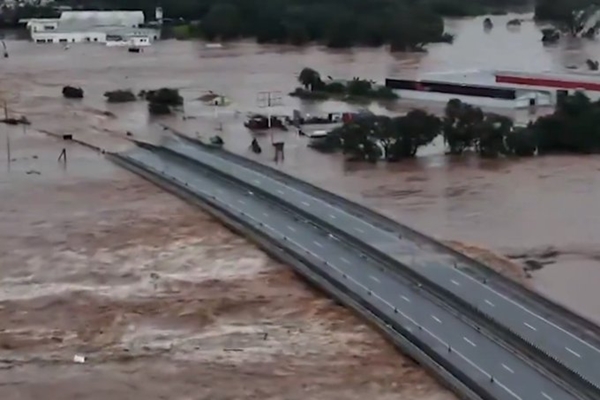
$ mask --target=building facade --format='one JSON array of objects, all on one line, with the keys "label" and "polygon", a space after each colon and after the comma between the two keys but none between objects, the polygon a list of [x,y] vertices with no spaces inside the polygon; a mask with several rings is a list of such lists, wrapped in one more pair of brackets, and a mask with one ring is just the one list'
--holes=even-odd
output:
[{"label": "building facade", "polygon": [[133,46],[149,46],[154,41],[159,39],[160,33],[159,29],[144,28],[144,15],[142,11],[64,11],[58,19],[32,19],[27,22],[27,26],[30,32],[32,40],[37,43],[101,43],[112,46],[128,45]]}]

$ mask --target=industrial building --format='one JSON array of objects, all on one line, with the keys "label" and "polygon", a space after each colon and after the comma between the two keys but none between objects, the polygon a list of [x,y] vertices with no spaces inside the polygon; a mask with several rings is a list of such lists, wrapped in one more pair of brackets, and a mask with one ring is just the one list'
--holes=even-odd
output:
[{"label": "industrial building", "polygon": [[600,98],[600,75],[588,73],[564,72],[537,72],[472,70],[470,71],[456,71],[441,73],[429,73],[423,74],[417,79],[386,79],[386,86],[396,92],[401,98],[405,99],[446,102],[454,98],[480,106],[521,109],[540,106],[540,107],[555,106],[560,95],[580,91],[584,92],[593,99]]},{"label": "industrial building", "polygon": [[[111,46],[148,46],[154,41],[159,39],[160,31],[156,29],[144,27],[145,21],[144,13],[140,11],[63,11],[59,18],[31,19],[27,21],[27,27],[30,32],[32,40],[36,43],[101,43]],[[157,15],[163,13],[157,8]]]}]

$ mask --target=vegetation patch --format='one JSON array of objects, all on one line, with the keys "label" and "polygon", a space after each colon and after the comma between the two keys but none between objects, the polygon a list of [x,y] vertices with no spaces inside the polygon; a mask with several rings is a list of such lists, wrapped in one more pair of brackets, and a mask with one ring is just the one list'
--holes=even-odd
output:
[{"label": "vegetation patch", "polygon": [[126,90],[122,90],[108,91],[104,93],[104,96],[109,103],[119,103],[132,102],[137,100],[136,96],[131,90],[127,89]]},{"label": "vegetation patch", "polygon": [[71,99],[82,99],[84,96],[84,92],[82,88],[71,86],[64,86],[62,90],[62,93],[63,97]]},{"label": "vegetation patch", "polygon": [[184,101],[183,97],[179,93],[179,89],[169,88],[162,88],[155,90],[142,90],[138,96],[148,101],[148,110],[151,115],[164,115],[171,114],[174,110],[174,109],[183,105]]},{"label": "vegetation patch", "polygon": [[521,157],[560,153],[591,154],[600,153],[600,101],[593,102],[581,92],[561,98],[554,113],[540,118],[524,127],[515,127],[511,118],[491,113],[484,113],[480,108],[464,103],[457,99],[450,100],[446,106],[444,116],[440,118],[417,108],[404,116],[391,118],[384,116],[367,115],[358,117],[333,130],[319,146],[320,150],[329,152],[340,151],[347,155],[349,160],[374,162],[381,159],[392,162],[415,157],[419,148],[428,145],[438,136],[442,135],[449,154],[460,155],[466,152],[474,152],[485,158],[490,158],[516,156]]},{"label": "vegetation patch", "polygon": [[387,87],[375,85],[373,81],[358,78],[354,78],[346,82],[331,80],[328,82],[323,81],[319,72],[310,68],[304,68],[299,75],[298,80],[302,87],[297,88],[289,95],[309,100],[324,100],[333,99],[356,102],[377,100],[380,101],[392,101],[398,98],[397,94]]}]

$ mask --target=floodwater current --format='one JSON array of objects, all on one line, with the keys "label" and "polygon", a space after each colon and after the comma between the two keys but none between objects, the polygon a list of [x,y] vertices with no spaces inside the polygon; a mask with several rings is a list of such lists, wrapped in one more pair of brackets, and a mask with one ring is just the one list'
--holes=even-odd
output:
[{"label": "floodwater current", "polygon": [[[8,101],[10,112],[27,114],[35,127],[54,132],[71,133],[93,140],[104,140],[114,133],[129,131],[136,135],[155,135],[157,130],[142,103],[119,105],[105,104],[102,93],[118,88],[149,89],[164,86],[178,87],[186,99],[185,118],[166,121],[177,128],[205,135],[216,126],[214,110],[196,99],[210,90],[227,96],[232,103],[218,111],[218,118],[227,147],[270,164],[270,148],[257,158],[248,152],[249,136],[242,126],[243,113],[259,110],[258,92],[274,91],[274,112],[289,114],[293,108],[312,113],[351,110],[359,107],[336,102],[302,103],[285,95],[295,87],[297,73],[306,65],[338,78],[364,77],[380,81],[387,77],[415,75],[419,73],[474,69],[496,69],[542,71],[584,66],[586,58],[600,59],[600,44],[594,41],[566,41],[555,47],[543,47],[540,41],[541,34],[529,15],[520,15],[524,20],[520,28],[508,29],[505,23],[516,15],[492,16],[495,27],[487,34],[482,27],[483,17],[448,21],[447,30],[457,35],[454,44],[431,45],[425,54],[391,54],[385,49],[357,49],[333,52],[319,47],[296,48],[276,46],[261,46],[247,42],[227,44],[218,49],[206,47],[202,42],[162,41],[138,54],[129,54],[126,50],[89,45],[73,45],[68,51],[59,46],[34,44],[26,41],[7,41],[11,58],[0,60],[0,97]],[[319,154],[306,149],[305,141],[288,132],[286,139],[286,160],[279,168],[364,203],[438,238],[456,240],[483,247],[543,267],[531,271],[531,282],[535,288],[587,316],[600,322],[600,299],[595,284],[600,281],[600,157],[541,157],[532,159],[483,161],[468,157],[453,159],[443,154],[443,146],[439,143],[421,152],[417,160],[393,165],[368,165],[346,164],[339,156]],[[83,87],[87,97],[77,104],[61,99],[60,90],[66,83]],[[389,112],[395,111],[372,105],[374,111]],[[427,105],[430,110],[439,111],[444,105]],[[410,108],[410,104],[402,104],[398,108]],[[269,137],[260,141],[268,145]]]}]

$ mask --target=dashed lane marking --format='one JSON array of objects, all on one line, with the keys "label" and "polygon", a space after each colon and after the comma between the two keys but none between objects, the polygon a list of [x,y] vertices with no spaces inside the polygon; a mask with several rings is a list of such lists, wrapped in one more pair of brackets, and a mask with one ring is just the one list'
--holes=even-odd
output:
[{"label": "dashed lane marking", "polygon": [[565,347],[565,349],[574,355],[579,358],[581,358],[581,355],[568,347]]}]

